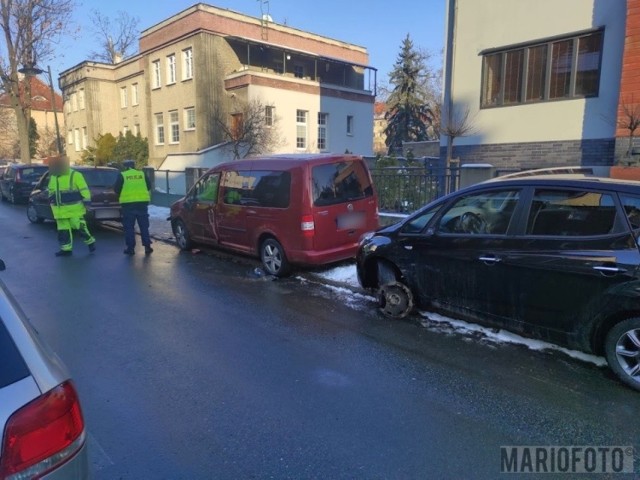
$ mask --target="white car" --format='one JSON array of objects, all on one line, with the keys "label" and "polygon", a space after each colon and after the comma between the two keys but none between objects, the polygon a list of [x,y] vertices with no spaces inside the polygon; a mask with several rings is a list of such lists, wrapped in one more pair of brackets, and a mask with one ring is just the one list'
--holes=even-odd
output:
[{"label": "white car", "polygon": [[[59,359],[42,341],[4,284],[0,280],[0,480],[18,480],[36,478],[44,480],[70,479],[89,479],[89,463],[87,454],[85,425],[77,393],[66,369]],[[5,269],[5,264],[0,259],[0,271]]]}]

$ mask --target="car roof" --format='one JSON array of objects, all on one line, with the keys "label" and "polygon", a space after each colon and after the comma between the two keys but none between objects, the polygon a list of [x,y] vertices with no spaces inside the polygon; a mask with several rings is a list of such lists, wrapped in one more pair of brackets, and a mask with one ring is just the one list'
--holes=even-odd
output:
[{"label": "car roof", "polygon": [[72,166],[71,168],[78,171],[93,171],[97,170],[106,171],[119,171],[117,168],[104,166],[92,166],[82,165],[78,165],[76,166]]},{"label": "car roof", "polygon": [[264,162],[267,168],[292,168],[307,164],[314,165],[330,163],[334,163],[340,161],[361,161],[362,157],[357,155],[327,153],[323,154],[278,154],[240,159],[220,164],[215,166],[210,170],[220,170],[240,165],[250,169],[254,161],[256,165]]},{"label": "car roof", "polygon": [[603,189],[631,191],[636,193],[640,193],[640,182],[630,180],[614,179],[610,178],[579,174],[560,174],[546,175],[542,174],[523,177],[507,178],[497,177],[475,185],[477,186],[494,184],[499,185],[543,186],[556,187],[599,188]]}]

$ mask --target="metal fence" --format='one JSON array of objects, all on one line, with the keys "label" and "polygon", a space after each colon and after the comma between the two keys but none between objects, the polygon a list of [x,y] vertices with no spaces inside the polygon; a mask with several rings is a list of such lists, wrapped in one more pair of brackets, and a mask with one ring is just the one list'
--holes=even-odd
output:
[{"label": "metal fence", "polygon": [[458,189],[460,172],[459,167],[444,168],[440,167],[427,168],[419,167],[398,167],[371,168],[371,173],[378,196],[380,212],[410,213],[435,199]]}]

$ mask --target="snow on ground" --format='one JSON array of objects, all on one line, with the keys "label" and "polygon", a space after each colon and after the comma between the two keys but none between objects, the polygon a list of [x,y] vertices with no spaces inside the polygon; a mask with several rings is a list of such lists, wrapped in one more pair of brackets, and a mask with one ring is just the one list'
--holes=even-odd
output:
[{"label": "snow on ground", "polygon": [[[605,366],[606,362],[604,358],[591,355],[578,351],[568,349],[543,341],[526,338],[504,330],[498,330],[489,328],[429,312],[420,312],[420,323],[425,327],[445,333],[451,332],[467,336],[476,337],[480,334],[481,339],[496,344],[510,344],[521,345],[535,351],[542,351],[549,350],[561,352],[573,358],[600,366]],[[310,271],[311,276],[316,277],[319,285],[330,291],[332,295],[337,296],[349,307],[358,310],[373,308],[371,303],[376,301],[375,297],[354,291],[354,289],[359,289],[355,264],[351,263],[338,266],[320,271]],[[169,222],[165,221],[169,214],[169,208],[152,205],[149,205],[149,214],[151,219],[156,227],[155,232],[158,237],[167,239],[172,238]],[[327,281],[344,285],[344,287],[326,284],[322,281]],[[309,278],[297,277],[299,281],[307,282]],[[167,230],[161,232],[157,230]]]},{"label": "snow on ground", "polygon": [[336,267],[326,270],[313,272],[314,275],[326,280],[346,284],[352,287],[358,287],[358,282],[355,264],[349,264]]},{"label": "snow on ground", "polygon": [[523,337],[514,333],[504,330],[493,329],[470,323],[463,321],[450,318],[431,312],[420,312],[421,320],[421,324],[427,328],[437,327],[442,325],[449,326],[454,332],[466,335],[476,335],[480,334],[483,339],[492,343],[521,345],[535,351],[542,351],[549,350],[561,352],[573,358],[602,367],[607,365],[606,361],[603,357],[599,357],[582,352],[565,348],[548,342]]},{"label": "snow on ground", "polygon": [[168,207],[164,207],[153,205],[148,205],[148,212],[151,219],[157,219],[166,220],[170,213],[170,209]]}]

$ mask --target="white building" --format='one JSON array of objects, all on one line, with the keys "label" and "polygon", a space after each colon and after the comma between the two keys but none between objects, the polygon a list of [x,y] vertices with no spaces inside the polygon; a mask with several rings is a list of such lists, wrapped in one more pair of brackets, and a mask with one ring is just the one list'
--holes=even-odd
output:
[{"label": "white building", "polygon": [[[501,169],[573,165],[610,165],[616,155],[616,128],[621,97],[621,83],[627,26],[627,1],[621,0],[448,0],[447,34],[443,123],[459,124],[466,111],[472,128],[471,135],[455,139],[453,158],[459,157],[462,163],[489,163]],[[444,155],[448,138],[443,135],[440,149]]]}]

